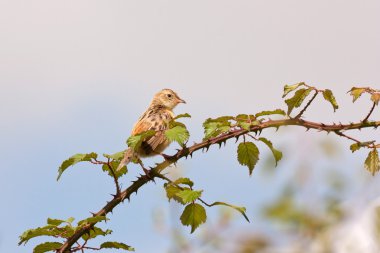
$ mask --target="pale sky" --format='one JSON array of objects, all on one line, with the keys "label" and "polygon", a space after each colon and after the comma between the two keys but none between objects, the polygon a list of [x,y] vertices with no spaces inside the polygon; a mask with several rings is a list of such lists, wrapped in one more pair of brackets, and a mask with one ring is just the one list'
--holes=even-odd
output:
[{"label": "pale sky", "polygon": [[[367,86],[380,87],[380,2],[347,0],[233,1],[218,0],[212,1],[132,1],[128,0],[110,1],[0,0],[0,124],[0,151],[2,159],[0,182],[3,206],[0,215],[5,218],[0,229],[0,252],[30,252],[35,242],[31,241],[26,247],[16,247],[17,237],[23,230],[45,224],[46,217],[61,218],[75,216],[79,219],[100,208],[109,197],[113,183],[100,172],[94,172],[87,167],[76,167],[63,176],[60,182],[55,181],[60,162],[75,153],[95,151],[101,153],[110,153],[122,150],[134,122],[145,109],[154,93],[163,88],[172,88],[189,103],[176,108],[177,113],[189,112],[193,119],[186,120],[194,141],[202,139],[201,124],[207,117],[257,112],[265,109],[286,108],[281,98],[283,85],[303,81],[321,88],[331,88],[342,106],[335,115],[330,106],[321,99],[306,116],[313,120],[329,122],[336,120],[360,120],[369,107],[368,98],[361,98],[354,106],[346,92],[353,86]],[[255,206],[243,197],[237,197],[246,186],[259,196],[267,185],[258,177],[249,178],[246,169],[238,165],[235,159],[235,147],[232,145],[220,153],[215,150],[209,155],[197,155],[181,164],[205,191],[209,191],[208,199],[225,200],[249,207],[252,213]],[[151,209],[156,205],[165,206],[161,184],[150,184],[130,203],[118,208],[109,226],[115,233],[108,239],[123,240],[143,252],[151,252],[152,247],[164,253],[169,243],[151,231]],[[361,164],[366,154],[351,155],[346,147],[345,154],[354,160],[335,165]],[[221,190],[222,182],[233,184],[234,192],[225,193]],[[151,238],[155,246],[144,243],[144,235]],[[380,113],[378,109],[373,115],[379,119]],[[205,179],[200,173],[208,173]],[[131,178],[125,178],[124,186]],[[270,132],[272,140],[276,135]]]}]

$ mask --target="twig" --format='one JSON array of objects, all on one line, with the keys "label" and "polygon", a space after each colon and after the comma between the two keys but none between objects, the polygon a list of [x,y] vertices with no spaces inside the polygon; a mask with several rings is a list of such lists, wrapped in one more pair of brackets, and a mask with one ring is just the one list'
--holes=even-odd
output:
[{"label": "twig", "polygon": [[296,118],[300,118],[302,115],[310,105],[314,99],[315,99],[319,92],[319,90],[318,90],[313,87],[310,88],[314,88],[315,92],[313,96],[308,102],[304,108],[297,114],[298,115],[294,117]]},{"label": "twig", "polygon": [[[380,126],[380,121],[366,122],[362,122],[347,124],[325,124],[308,121],[298,118],[290,118],[292,119],[270,120],[264,121],[257,125],[251,126],[250,130],[240,129],[233,130],[214,138],[197,143],[189,147],[184,147],[164,161],[156,165],[149,173],[149,175],[142,175],[126,189],[122,191],[117,195],[95,214],[94,217],[101,216],[105,216],[113,210],[118,205],[126,199],[129,199],[132,193],[136,193],[141,187],[151,181],[156,177],[167,178],[160,173],[165,169],[182,158],[192,154],[194,152],[200,150],[209,146],[222,143],[232,138],[236,138],[249,132],[255,132],[270,128],[277,128],[283,126],[300,126],[309,129],[315,129],[320,131],[333,132],[345,130],[344,131],[371,127],[376,128]],[[89,232],[97,222],[93,222],[86,225],[77,230],[71,237],[70,236],[57,252],[62,253],[70,251],[72,245],[80,239],[82,235]]]},{"label": "twig", "polygon": [[374,110],[374,109],[376,105],[375,101],[374,103],[373,101],[373,105],[370,110],[368,114],[364,119],[363,122],[367,122],[368,119]]}]

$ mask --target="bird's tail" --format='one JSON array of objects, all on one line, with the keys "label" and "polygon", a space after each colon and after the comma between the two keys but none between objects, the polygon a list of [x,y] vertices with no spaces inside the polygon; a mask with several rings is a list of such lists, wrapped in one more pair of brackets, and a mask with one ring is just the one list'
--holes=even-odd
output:
[{"label": "bird's tail", "polygon": [[118,171],[125,166],[133,159],[134,153],[133,149],[129,148],[125,151],[124,156],[117,168],[116,171]]}]

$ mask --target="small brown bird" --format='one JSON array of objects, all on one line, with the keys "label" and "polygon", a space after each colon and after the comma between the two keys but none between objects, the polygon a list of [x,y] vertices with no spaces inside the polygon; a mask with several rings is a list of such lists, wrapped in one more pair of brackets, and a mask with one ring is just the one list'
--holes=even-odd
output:
[{"label": "small brown bird", "polygon": [[124,157],[118,166],[117,171],[121,169],[125,165],[126,165],[135,157],[137,158],[151,156],[161,154],[165,148],[169,147],[170,141],[166,137],[164,131],[169,128],[169,123],[174,117],[173,109],[180,103],[187,103],[182,99],[171,89],[163,89],[155,95],[147,110],[142,115],[132,129],[131,136],[139,134],[149,130],[153,130],[156,131],[155,135],[145,140],[138,151],[128,148],[125,153]]}]

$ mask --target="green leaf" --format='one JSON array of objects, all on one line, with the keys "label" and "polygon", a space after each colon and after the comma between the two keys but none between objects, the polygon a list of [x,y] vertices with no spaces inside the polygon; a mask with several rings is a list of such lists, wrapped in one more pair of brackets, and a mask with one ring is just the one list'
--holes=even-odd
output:
[{"label": "green leaf", "polygon": [[57,181],[59,180],[62,174],[67,168],[76,164],[77,163],[85,161],[91,161],[91,159],[95,159],[97,158],[97,154],[93,152],[92,153],[84,154],[76,154],[72,156],[68,159],[63,162],[59,168],[58,173]]},{"label": "green leaf", "polygon": [[366,93],[366,88],[362,88],[354,87],[349,91],[350,93],[350,94],[353,98],[353,102],[355,102],[365,91]]},{"label": "green leaf", "polygon": [[111,172],[111,170],[107,164],[103,164],[102,166],[102,170],[105,172],[107,172],[110,177],[113,177],[113,174],[114,173],[117,178],[121,177],[122,176],[128,172],[127,167],[128,166],[123,166],[121,169],[117,170],[118,166],[120,163],[120,161],[119,161],[114,160],[110,162],[110,167],[111,165],[112,170]]},{"label": "green leaf", "polygon": [[350,149],[353,153],[354,152],[358,150],[362,147],[360,144],[361,143],[355,143],[351,145],[350,144]]},{"label": "green leaf", "polygon": [[166,184],[165,187],[167,197],[169,201],[172,199],[178,202],[179,203],[184,205],[185,203],[181,198],[176,195],[182,190],[177,187],[177,186],[170,184]]},{"label": "green leaf", "polygon": [[377,149],[372,149],[374,150],[370,151],[365,161],[365,168],[370,172],[371,172],[373,176],[376,175],[374,174],[380,170],[380,166],[379,155]]},{"label": "green leaf", "polygon": [[267,139],[263,137],[260,137],[259,140],[266,144],[272,152],[274,157],[276,166],[277,166],[278,162],[279,161],[281,160],[283,155],[282,156],[282,152],[274,148],[272,142]]},{"label": "green leaf", "polygon": [[47,220],[47,224],[49,225],[58,226],[66,221],[58,219],[53,219],[49,218]]},{"label": "green leaf", "polygon": [[202,205],[195,203],[190,203],[192,204],[187,205],[184,210],[180,218],[181,221],[183,225],[187,226],[191,226],[191,234],[195,231],[197,227],[205,222],[207,218],[206,213],[206,211]]},{"label": "green leaf", "polygon": [[70,224],[76,219],[74,217],[70,217],[65,221]]},{"label": "green leaf", "polygon": [[108,220],[109,219],[104,216],[97,216],[93,217],[90,217],[85,219],[78,222],[78,226],[81,226],[86,224],[95,223],[102,221]]},{"label": "green leaf", "polygon": [[230,207],[240,212],[248,222],[250,222],[245,212],[246,212],[246,208],[245,207],[241,207],[229,204],[224,202],[218,202],[220,201],[216,202],[215,202],[210,205],[210,206],[221,205]]},{"label": "green leaf", "polygon": [[93,227],[90,231],[90,232],[83,235],[82,238],[83,240],[87,240],[92,239],[96,237],[102,235],[100,236],[105,236],[112,233],[112,230],[107,229],[106,231],[102,230],[102,229],[97,227]]},{"label": "green leaf", "polygon": [[374,92],[376,93],[372,93],[371,98],[372,101],[377,105],[379,104],[380,98],[380,92]]},{"label": "green leaf", "polygon": [[306,84],[303,82],[298,83],[293,85],[285,85],[284,88],[284,93],[282,97],[283,98],[292,91],[296,89],[301,86],[303,86]]},{"label": "green leaf", "polygon": [[128,146],[134,150],[138,150],[140,147],[143,141],[152,136],[155,135],[155,131],[153,130],[149,130],[147,131],[146,131],[137,135],[131,136],[128,138],[127,142]]},{"label": "green leaf", "polygon": [[178,185],[180,184],[184,184],[189,186],[191,187],[195,184],[188,178],[179,178],[172,183]]},{"label": "green leaf", "polygon": [[203,191],[202,190],[198,191],[196,191],[189,189],[183,189],[185,190],[180,190],[180,191],[176,193],[176,197],[177,196],[182,199],[183,203],[188,203],[192,202],[196,200],[200,197],[201,197]]},{"label": "green leaf", "polygon": [[51,225],[47,225],[49,226],[34,228],[36,229],[30,229],[25,231],[19,238],[20,240],[18,244],[20,245],[23,243],[27,243],[30,239],[41,236],[54,236],[59,234],[63,232],[56,230],[56,226]]},{"label": "green leaf", "polygon": [[277,109],[275,110],[267,111],[263,111],[256,114],[255,117],[257,118],[262,116],[273,115],[278,114],[276,115],[281,115],[285,116],[286,115],[285,111],[284,111],[281,109]]},{"label": "green leaf", "polygon": [[231,124],[229,121],[216,121],[209,119],[203,123],[204,131],[205,134],[204,139],[208,139],[214,137],[215,137],[222,133],[227,132],[230,130]]},{"label": "green leaf", "polygon": [[285,103],[288,105],[288,109],[287,114],[290,115],[290,114],[294,108],[296,108],[300,107],[304,100],[309,94],[313,89],[312,88],[304,89],[304,88],[296,91],[295,95],[293,97],[286,100],[285,99]]},{"label": "green leaf", "polygon": [[255,144],[251,142],[243,142],[239,144],[237,152],[238,154],[238,160],[241,165],[246,165],[249,169],[249,174],[251,175],[254,168],[256,164],[259,159],[259,150]]},{"label": "green leaf", "polygon": [[333,105],[334,113],[339,107],[333,94],[331,90],[327,89],[323,91],[323,95],[324,99],[331,103],[332,107]]},{"label": "green leaf", "polygon": [[171,141],[176,141],[179,145],[183,146],[185,142],[189,139],[189,134],[188,130],[184,127],[178,126],[176,126],[172,128],[165,131],[165,136]]},{"label": "green leaf", "polygon": [[181,118],[191,118],[191,115],[187,113],[183,114],[180,114],[175,117],[174,120]]},{"label": "green leaf", "polygon": [[47,242],[40,244],[36,246],[33,250],[33,253],[42,253],[52,251],[54,251],[58,249],[62,246],[62,243],[56,242]]},{"label": "green leaf", "polygon": [[103,154],[104,157],[108,158],[113,160],[120,161],[123,159],[125,151],[121,151],[110,155],[106,154]]},{"label": "green leaf", "polygon": [[240,114],[236,116],[235,119],[236,121],[251,122],[255,121],[256,119],[255,115]]},{"label": "green leaf", "polygon": [[134,248],[123,243],[117,242],[105,242],[100,245],[101,250],[102,249],[106,248],[123,249],[129,251],[135,251],[135,249]]}]

